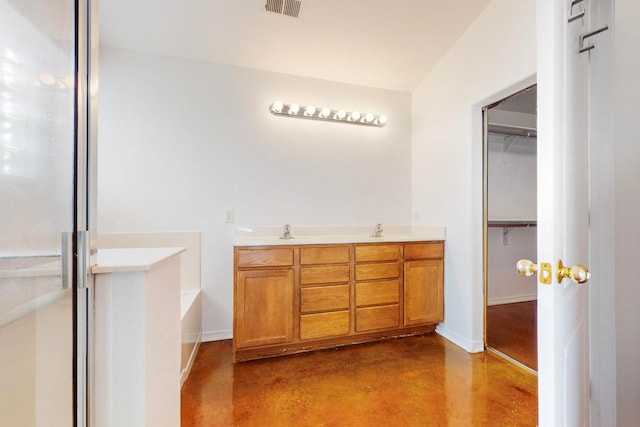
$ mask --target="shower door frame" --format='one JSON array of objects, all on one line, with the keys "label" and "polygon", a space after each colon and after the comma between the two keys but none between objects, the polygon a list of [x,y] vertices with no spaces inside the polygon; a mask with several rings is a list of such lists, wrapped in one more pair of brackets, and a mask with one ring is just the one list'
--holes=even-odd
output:
[{"label": "shower door frame", "polygon": [[94,282],[90,267],[96,263],[97,187],[97,148],[98,62],[99,28],[98,22],[99,8],[98,0],[75,0],[76,10],[76,98],[75,125],[76,139],[74,217],[75,229],[73,233],[74,309],[74,346],[75,350],[74,367],[74,392],[75,410],[74,425],[83,427],[95,425],[93,406],[94,384],[94,341],[93,332]]}]

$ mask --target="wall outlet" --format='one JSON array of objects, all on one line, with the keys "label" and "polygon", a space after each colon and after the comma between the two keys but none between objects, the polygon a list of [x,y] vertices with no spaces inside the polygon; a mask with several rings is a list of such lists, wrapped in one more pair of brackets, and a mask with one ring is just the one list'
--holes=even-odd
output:
[{"label": "wall outlet", "polygon": [[233,223],[234,221],[234,211],[232,210],[225,210],[224,217],[224,222],[227,223]]}]

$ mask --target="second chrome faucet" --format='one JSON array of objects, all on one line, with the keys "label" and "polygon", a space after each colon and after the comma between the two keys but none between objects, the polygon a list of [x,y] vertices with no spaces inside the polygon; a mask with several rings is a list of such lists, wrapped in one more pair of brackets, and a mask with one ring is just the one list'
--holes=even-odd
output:
[{"label": "second chrome faucet", "polygon": [[285,224],[284,226],[282,236],[281,234],[280,239],[293,239],[293,237],[291,234],[290,230],[290,226],[289,224]]},{"label": "second chrome faucet", "polygon": [[376,227],[371,237],[382,237],[383,230],[382,228],[382,224],[376,224]]}]

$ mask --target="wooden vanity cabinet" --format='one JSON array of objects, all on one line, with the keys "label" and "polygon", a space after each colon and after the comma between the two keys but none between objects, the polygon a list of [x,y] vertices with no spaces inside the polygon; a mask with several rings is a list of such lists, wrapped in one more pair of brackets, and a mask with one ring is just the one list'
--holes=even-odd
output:
[{"label": "wooden vanity cabinet", "polygon": [[271,249],[237,249],[235,253],[235,260],[236,268],[234,294],[234,349],[286,343],[293,341],[294,315],[293,310],[294,276],[294,253],[292,248],[275,248]]},{"label": "wooden vanity cabinet", "polygon": [[444,300],[443,296],[444,268],[444,248],[442,243],[433,243],[405,244],[404,281],[404,326],[407,326],[440,322],[444,321]]},{"label": "wooden vanity cabinet", "polygon": [[416,242],[238,247],[234,249],[235,280],[234,293],[234,361],[248,360],[306,351],[405,335],[432,332],[437,324],[443,320],[443,273],[444,243],[440,241]]},{"label": "wooden vanity cabinet", "polygon": [[317,247],[312,246],[300,248],[300,286],[299,291],[300,299],[299,340],[323,339],[332,337],[349,335],[350,329],[350,287],[351,273],[350,258],[351,248],[347,245],[333,245],[335,246]]},{"label": "wooden vanity cabinet", "polygon": [[388,329],[398,327],[400,323],[400,286],[402,270],[402,245],[396,244],[387,244],[383,245],[355,245],[355,328],[356,332],[363,332]]}]

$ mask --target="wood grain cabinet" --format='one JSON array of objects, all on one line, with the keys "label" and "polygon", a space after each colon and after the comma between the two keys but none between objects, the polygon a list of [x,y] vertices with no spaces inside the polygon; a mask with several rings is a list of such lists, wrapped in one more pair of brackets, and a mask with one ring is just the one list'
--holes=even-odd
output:
[{"label": "wood grain cabinet", "polygon": [[402,270],[402,245],[396,244],[389,244],[385,245],[355,245],[355,288],[356,316],[355,328],[356,332],[361,332],[394,328],[399,327],[400,311],[400,286]]},{"label": "wood grain cabinet", "polygon": [[404,326],[437,322],[442,322],[444,317],[443,279],[444,279],[443,245],[435,243],[405,245],[404,280]]},{"label": "wood grain cabinet", "polygon": [[300,248],[300,286],[299,290],[300,300],[299,340],[319,339],[348,335],[350,331],[350,279],[351,275],[350,258],[350,246],[335,245],[326,247],[306,247]]},{"label": "wood grain cabinet", "polygon": [[268,247],[235,247],[234,252],[235,275],[234,298],[234,360],[239,361],[307,351],[404,335],[432,332],[437,324],[443,320],[443,273],[444,243],[440,241],[426,242],[272,246]]},{"label": "wood grain cabinet", "polygon": [[236,250],[236,267],[234,297],[234,348],[237,349],[275,344],[287,343],[293,341],[293,297],[294,287],[293,248],[277,249]]}]

